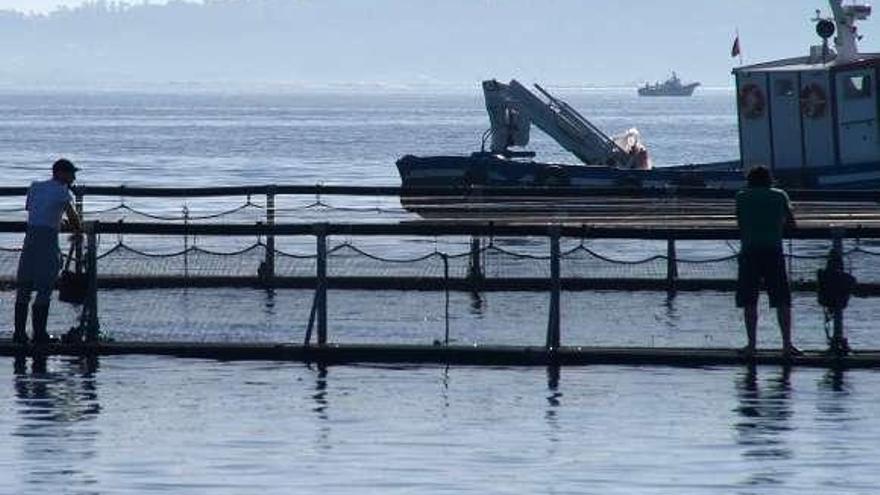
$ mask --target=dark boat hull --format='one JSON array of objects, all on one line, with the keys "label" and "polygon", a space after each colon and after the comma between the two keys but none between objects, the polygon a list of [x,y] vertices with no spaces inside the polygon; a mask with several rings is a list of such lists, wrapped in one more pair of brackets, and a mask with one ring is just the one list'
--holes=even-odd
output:
[{"label": "dark boat hull", "polygon": [[[469,156],[446,156],[418,157],[409,155],[398,160],[397,165],[404,188],[423,187],[429,188],[485,186],[494,187],[555,187],[592,188],[654,188],[697,187],[717,189],[740,189],[744,184],[744,175],[739,161],[735,161],[656,168],[651,170],[629,170],[606,166],[591,166],[518,161],[487,153],[475,153]],[[834,166],[773,172],[782,186],[812,189],[880,189],[880,163],[865,163],[856,165]]]},{"label": "dark boat hull", "polygon": [[663,97],[667,96],[674,97],[688,97],[692,96],[695,90],[699,85],[699,83],[693,83],[688,85],[673,89],[669,88],[653,88],[649,87],[647,88],[643,87],[638,89],[638,94],[641,96],[656,97]]}]

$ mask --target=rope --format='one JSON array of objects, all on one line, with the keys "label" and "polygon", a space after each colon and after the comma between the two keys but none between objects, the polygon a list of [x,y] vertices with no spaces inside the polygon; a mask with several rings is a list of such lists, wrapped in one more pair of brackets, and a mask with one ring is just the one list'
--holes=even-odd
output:
[{"label": "rope", "polygon": [[[649,263],[660,260],[665,260],[668,258],[664,255],[657,255],[639,260],[616,260],[600,254],[584,246],[580,245],[570,250],[572,254],[577,251],[583,251],[600,260],[614,264],[627,265],[636,265]],[[543,259],[549,259],[549,255],[547,257]]]},{"label": "rope", "polygon": [[227,252],[209,250],[198,246],[191,246],[179,251],[168,253],[151,253],[137,249],[120,242],[104,253],[98,256],[99,260],[118,251],[124,250],[137,255],[150,258],[168,258],[186,255],[195,253],[216,256],[222,256],[229,257],[242,255],[264,246],[261,243],[257,243],[239,250]]},{"label": "rope", "polygon": [[345,249],[351,250],[358,254],[373,260],[381,262],[402,264],[409,263],[415,263],[427,260],[436,257],[444,257],[444,253],[434,252],[418,257],[405,259],[385,258],[367,252],[349,243],[343,243],[333,248],[328,251],[328,256]]},{"label": "rope", "polygon": [[880,252],[877,252],[865,249],[860,246],[856,246],[849,251],[843,254],[846,256],[846,255],[850,255],[856,253],[860,253],[873,256],[880,256]]},{"label": "rope", "polygon": [[403,208],[362,207],[340,207],[331,205],[319,200],[312,203],[300,206],[281,208],[276,208],[275,212],[297,212],[305,210],[320,209],[347,212],[354,212],[385,213],[407,213],[408,211]]},{"label": "rope", "polygon": [[[823,260],[827,258],[827,254],[818,254],[814,255],[798,254],[790,253],[785,255],[788,259],[821,259]],[[847,256],[851,254],[857,250],[853,249],[842,253],[843,256]]]},{"label": "rope", "polygon": [[536,255],[523,253],[519,253],[512,251],[490,244],[485,249],[485,251],[492,251],[496,252],[510,256],[522,259],[543,260],[549,260],[551,256],[547,255]]},{"label": "rope", "polygon": [[215,213],[200,215],[183,215],[175,216],[163,215],[133,208],[124,203],[105,209],[85,212],[86,215],[94,216],[119,211],[125,211],[154,220],[163,221],[192,221],[207,220],[219,218],[237,213],[249,208],[264,209],[264,206],[248,201],[242,205]]},{"label": "rope", "polygon": [[96,210],[86,211],[82,213],[85,215],[99,215],[112,212],[117,211],[121,209],[125,209],[127,207],[123,202],[118,205],[114,206],[100,210]]},{"label": "rope", "polygon": [[715,258],[703,259],[699,260],[678,258],[676,261],[679,263],[696,264],[706,264],[724,262],[734,260],[738,257],[738,253],[733,255]]},{"label": "rope", "polygon": [[[313,259],[317,258],[317,254],[304,254],[292,253],[286,252],[276,248],[274,251],[275,254],[280,256],[292,258],[297,259]],[[263,244],[257,243],[261,245]]]},{"label": "rope", "polygon": [[[211,220],[235,214],[249,208],[264,210],[265,206],[248,201],[240,206],[214,213],[199,215],[190,215],[187,219],[186,215],[165,215],[134,208],[123,202],[118,205],[99,210],[87,211],[83,214],[90,216],[96,216],[121,211],[126,211],[139,216],[159,221],[180,221],[187,220],[194,221]],[[276,216],[285,216],[284,213],[292,213],[316,209],[329,210],[343,212],[370,213],[382,214],[389,213],[409,213],[405,208],[361,207],[341,207],[330,205],[321,201],[317,201],[306,205],[283,208],[275,207]],[[23,208],[18,209],[0,210],[0,213],[10,213],[27,211]]]}]

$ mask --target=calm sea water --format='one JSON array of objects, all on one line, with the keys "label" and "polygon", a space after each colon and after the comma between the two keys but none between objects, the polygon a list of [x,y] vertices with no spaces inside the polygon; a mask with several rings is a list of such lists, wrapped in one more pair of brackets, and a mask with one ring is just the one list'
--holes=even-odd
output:
[{"label": "calm sea water", "polygon": [[[561,370],[560,377],[541,369],[341,366],[322,371],[296,364],[235,363],[143,357],[107,358],[96,364],[56,358],[42,366],[0,359],[9,381],[0,387],[0,493],[429,493],[874,493],[877,485],[879,373],[864,371],[836,375],[817,370],[721,368],[691,369],[596,367]],[[394,160],[404,154],[466,153],[477,148],[487,121],[477,87],[473,94],[323,95],[283,94],[0,94],[0,155],[5,185],[22,185],[42,176],[54,156],[67,155],[83,166],[82,184],[191,185],[287,183],[398,184]],[[309,291],[208,290],[102,292],[101,305],[103,327],[118,338],[280,342],[300,340],[308,317]],[[730,347],[744,340],[730,293],[683,294],[670,301],[664,293],[566,293],[563,302],[563,338],[568,344]],[[659,166],[737,157],[733,93],[707,90],[690,99],[639,99],[630,91],[565,92],[566,99],[610,133],[638,126]],[[436,293],[333,292],[330,297],[332,341],[429,343],[443,337],[446,319],[443,295]],[[450,336],[455,343],[541,344],[546,323],[547,295],[498,293],[477,298],[453,293],[450,303]],[[823,347],[822,318],[810,294],[795,296],[797,342],[806,347]],[[854,346],[876,346],[876,303],[856,299],[848,316]],[[381,206],[384,213],[330,212],[336,220],[395,221],[406,216],[393,201],[331,199],[339,207]],[[383,239],[379,245],[409,256],[435,248],[432,240]],[[604,247],[631,259],[657,254],[658,245],[633,243]],[[549,140],[536,133],[533,146],[546,160],[573,161]],[[180,201],[128,202],[164,215],[181,211]],[[759,332],[762,346],[779,346],[773,319],[764,314]],[[72,310],[56,304],[50,325],[63,330],[76,318]],[[240,199],[187,202],[194,210],[211,211],[241,203]],[[0,293],[0,324],[11,327],[11,293]],[[694,249],[704,256],[730,253],[728,246]],[[306,221],[317,217],[290,210],[284,221]],[[140,239],[144,247],[173,249],[151,239]],[[119,203],[112,198],[86,205],[94,209]],[[0,247],[20,242],[7,236]],[[259,212],[238,219],[254,221]]]},{"label": "calm sea water", "polygon": [[542,369],[406,368],[346,366],[320,370],[293,364],[215,362],[144,357],[102,359],[97,369],[78,361],[52,358],[44,370],[15,370],[12,360],[0,360],[8,377],[0,399],[0,463],[4,493],[340,493],[434,493],[677,494],[876,493],[878,465],[877,449],[880,373],[864,371],[837,374],[816,370],[713,368],[685,370],[609,367],[563,369],[558,376]]}]

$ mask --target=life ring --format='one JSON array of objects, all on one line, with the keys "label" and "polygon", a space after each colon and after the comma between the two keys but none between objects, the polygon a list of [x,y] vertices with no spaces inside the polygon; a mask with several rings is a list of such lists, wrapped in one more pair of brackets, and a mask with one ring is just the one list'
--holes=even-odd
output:
[{"label": "life ring", "polygon": [[800,96],[800,102],[801,110],[804,116],[815,119],[823,117],[825,115],[828,103],[827,95],[822,87],[815,83],[811,83],[802,89]]},{"label": "life ring", "polygon": [[742,113],[746,118],[753,119],[761,117],[764,113],[766,103],[763,91],[755,83],[748,83],[741,88],[738,96],[739,104]]}]

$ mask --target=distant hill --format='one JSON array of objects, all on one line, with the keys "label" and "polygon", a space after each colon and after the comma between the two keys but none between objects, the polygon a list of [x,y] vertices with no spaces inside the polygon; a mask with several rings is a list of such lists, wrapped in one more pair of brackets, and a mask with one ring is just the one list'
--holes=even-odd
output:
[{"label": "distant hill", "polygon": [[[277,82],[308,85],[332,82],[360,85],[405,84],[475,84],[486,77],[518,77],[550,84],[604,86],[664,77],[672,68],[688,78],[718,85],[729,83],[729,44],[736,17],[751,19],[749,9],[761,11],[762,19],[777,18],[775,12],[786,12],[792,23],[776,21],[767,27],[768,36],[805,27],[797,16],[811,10],[810,2],[746,0],[731,3],[679,0],[676,10],[654,0],[632,0],[628,2],[597,2],[581,0],[212,0],[201,3],[173,0],[165,4],[94,1],[77,8],[64,8],[44,16],[0,10],[0,85],[90,85],[163,82],[230,83]],[[694,29],[687,29],[679,11],[687,9],[690,19],[701,19]],[[757,38],[744,38],[745,47],[757,47]]]}]

